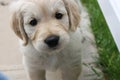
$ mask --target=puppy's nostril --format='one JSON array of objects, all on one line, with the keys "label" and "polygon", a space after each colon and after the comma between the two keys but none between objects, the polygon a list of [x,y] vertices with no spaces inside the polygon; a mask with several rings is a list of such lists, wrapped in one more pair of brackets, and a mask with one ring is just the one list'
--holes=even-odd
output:
[{"label": "puppy's nostril", "polygon": [[56,47],[58,45],[59,41],[59,36],[54,35],[49,37],[44,41],[50,48]]}]

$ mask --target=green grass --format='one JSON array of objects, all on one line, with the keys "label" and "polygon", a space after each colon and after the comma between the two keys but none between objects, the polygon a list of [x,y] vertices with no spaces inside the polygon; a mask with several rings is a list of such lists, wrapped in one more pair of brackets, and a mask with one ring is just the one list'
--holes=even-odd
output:
[{"label": "green grass", "polygon": [[99,56],[100,54],[99,63],[102,68],[106,78],[106,80],[120,80],[120,55],[114,41],[112,36],[109,30],[105,20],[101,11],[97,2],[97,0],[82,0],[82,1],[87,8],[90,15],[91,22],[92,24],[91,26],[94,33],[96,39],[96,43],[98,48]]}]

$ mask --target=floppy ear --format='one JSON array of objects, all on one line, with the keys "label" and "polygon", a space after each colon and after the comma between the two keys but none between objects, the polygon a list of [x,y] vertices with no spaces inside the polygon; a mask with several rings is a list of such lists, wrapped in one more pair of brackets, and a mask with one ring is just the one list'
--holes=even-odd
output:
[{"label": "floppy ear", "polygon": [[22,40],[24,41],[24,45],[27,45],[28,41],[28,38],[25,32],[23,23],[24,23],[22,14],[18,11],[14,11],[11,16],[10,21],[11,26],[16,35]]},{"label": "floppy ear", "polygon": [[75,31],[77,28],[80,22],[80,14],[78,4],[74,1],[76,0],[63,0],[64,3],[68,13],[69,19],[70,29],[73,31]]}]

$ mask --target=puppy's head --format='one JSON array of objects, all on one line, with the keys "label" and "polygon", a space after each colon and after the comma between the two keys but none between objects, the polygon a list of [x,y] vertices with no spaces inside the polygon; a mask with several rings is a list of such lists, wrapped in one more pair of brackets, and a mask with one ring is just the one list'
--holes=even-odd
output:
[{"label": "puppy's head", "polygon": [[24,45],[27,45],[29,41],[32,43],[36,50],[41,51],[49,52],[52,51],[58,51],[65,47],[69,42],[70,39],[69,38],[70,35],[69,34],[70,31],[75,31],[80,21],[80,17],[78,7],[74,0],[19,0],[18,2],[14,3],[12,7],[13,7],[11,18],[11,25],[13,30],[20,39],[24,41]]}]

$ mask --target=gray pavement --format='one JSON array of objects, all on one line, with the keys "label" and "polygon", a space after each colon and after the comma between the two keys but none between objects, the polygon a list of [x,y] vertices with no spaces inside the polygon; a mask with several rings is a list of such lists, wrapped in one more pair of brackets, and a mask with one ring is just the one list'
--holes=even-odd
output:
[{"label": "gray pavement", "polygon": [[26,77],[22,64],[22,54],[20,53],[17,39],[15,35],[12,31],[9,25],[9,18],[10,16],[8,8],[8,3],[13,0],[0,0],[0,71],[2,71],[12,80],[27,80]]}]

